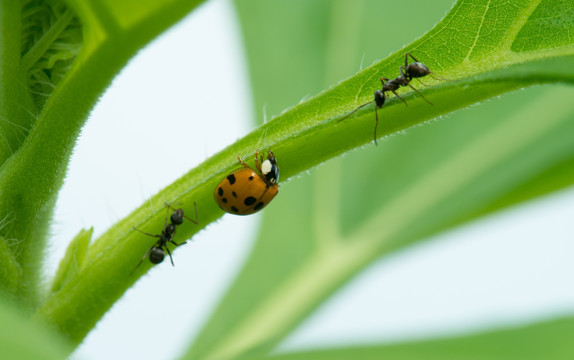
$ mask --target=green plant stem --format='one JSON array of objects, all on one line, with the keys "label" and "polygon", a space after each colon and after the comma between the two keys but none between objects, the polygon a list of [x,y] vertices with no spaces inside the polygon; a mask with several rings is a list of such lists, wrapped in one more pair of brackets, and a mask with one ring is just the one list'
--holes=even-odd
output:
[{"label": "green plant stem", "polygon": [[26,82],[21,76],[20,57],[21,46],[19,37],[14,37],[21,31],[21,3],[17,1],[5,1],[0,3],[0,111],[0,167],[11,156],[16,152],[25,138],[35,118],[32,114],[37,112],[25,86]]}]

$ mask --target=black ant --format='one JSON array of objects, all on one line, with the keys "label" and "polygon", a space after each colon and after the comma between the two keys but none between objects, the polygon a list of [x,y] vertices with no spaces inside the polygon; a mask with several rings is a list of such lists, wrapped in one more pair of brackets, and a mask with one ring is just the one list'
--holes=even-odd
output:
[{"label": "black ant", "polygon": [[[194,202],[195,214],[195,220],[192,219],[184,215],[184,211],[180,208],[176,209],[166,203],[167,211],[164,223],[164,227],[161,234],[151,234],[140,230],[134,227],[134,230],[149,236],[158,238],[159,239],[155,244],[151,246],[142,258],[134,270],[135,271],[143,262],[149,254],[149,259],[152,264],[159,264],[164,260],[166,250],[169,256],[172,266],[174,266],[172,255],[167,245],[169,243],[173,243],[176,247],[186,243],[186,241],[177,244],[173,239],[177,226],[183,223],[184,218],[197,225],[198,223],[197,206]],[[173,212],[169,218],[171,223],[167,222],[169,210],[173,208]]]},{"label": "black ant", "polygon": [[[376,110],[382,108],[386,100],[386,92],[391,92],[408,106],[407,102],[395,92],[402,86],[408,86],[411,88],[429,104],[434,105],[429,101],[414,87],[410,83],[412,79],[416,79],[422,84],[419,78],[429,75],[435,79],[440,80],[444,80],[437,76],[424,64],[420,62],[413,56],[408,51],[405,55],[405,64],[399,67],[400,75],[393,80],[383,77],[379,78],[382,84],[382,89],[374,91],[374,100],[361,105],[353,110],[341,119],[340,118],[339,122],[344,120],[363,107],[375,102],[375,110],[376,122],[374,132],[374,142],[376,146],[377,144],[378,112]],[[409,57],[416,61],[413,63],[408,63]]]}]

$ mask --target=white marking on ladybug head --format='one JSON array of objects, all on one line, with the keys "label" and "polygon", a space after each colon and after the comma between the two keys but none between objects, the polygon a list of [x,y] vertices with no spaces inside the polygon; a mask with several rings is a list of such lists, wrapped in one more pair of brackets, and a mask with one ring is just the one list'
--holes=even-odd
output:
[{"label": "white marking on ladybug head", "polygon": [[261,170],[263,175],[266,175],[270,173],[272,169],[272,165],[270,161],[267,159],[262,163],[261,168]]}]

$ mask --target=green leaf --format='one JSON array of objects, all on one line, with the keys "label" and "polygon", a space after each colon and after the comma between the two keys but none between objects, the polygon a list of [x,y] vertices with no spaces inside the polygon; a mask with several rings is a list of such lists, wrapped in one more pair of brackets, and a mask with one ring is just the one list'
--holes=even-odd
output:
[{"label": "green leaf", "polygon": [[93,227],[88,230],[82,229],[74,238],[67,248],[65,256],[61,261],[53,281],[51,292],[58,292],[63,286],[77,276],[81,271],[84,266],[88,251],[88,247],[93,233]]},{"label": "green leaf", "polygon": [[0,298],[0,322],[3,326],[0,330],[0,347],[2,350],[2,357],[6,359],[31,360],[59,360],[64,359],[71,350],[71,346],[43,325],[30,321],[26,315],[12,304]]},{"label": "green leaf", "polygon": [[[283,184],[279,196],[266,210],[259,240],[240,274],[185,358],[254,358],[268,353],[329,297],[367,266],[396,250],[424,240],[431,235],[490,212],[572,184],[571,167],[574,151],[570,134],[574,133],[574,108],[569,100],[574,94],[571,88],[557,87],[553,89],[537,89],[505,96],[503,103],[489,103],[425,127],[410,129],[406,137],[390,137],[377,148],[371,147],[329,163],[314,171],[312,177]],[[423,80],[434,86],[418,88],[435,105],[431,107],[411,92],[403,95],[409,104],[408,109],[392,95],[380,112],[379,135],[391,135],[437,116],[502,93],[535,83],[574,80],[572,69],[574,64],[572,40],[566,32],[548,32],[539,42],[562,36],[555,47],[541,46],[541,51],[514,51],[515,43],[536,40],[524,27],[540,20],[539,12],[551,6],[560,9],[554,13],[568,14],[573,5],[565,2],[535,1],[459,1],[445,18],[425,36],[355,76],[285,112],[266,125],[266,142],[277,156],[283,175],[292,176],[344,151],[371,141],[374,122],[373,106],[365,107],[340,124],[340,116],[371,100],[373,91],[381,86],[377,78],[397,76],[407,50],[448,81]],[[371,44],[370,51],[379,53],[384,40],[428,18],[428,7],[420,14],[393,18],[387,14],[402,14],[415,3],[336,2],[290,3],[243,1],[237,3],[242,20],[253,76],[256,106],[279,111],[287,98],[302,94],[297,79],[306,78],[305,85],[320,88],[360,62],[360,55],[353,57],[344,51],[358,41]],[[301,77],[279,79],[270,75],[278,69],[285,74],[298,73],[302,61],[308,65]],[[302,24],[291,25],[288,20],[296,12]],[[312,31],[317,23],[322,30],[330,25],[331,32]],[[279,127],[289,123],[291,135]],[[317,49],[313,56],[306,54],[309,48]],[[276,141],[274,133],[286,133]]]},{"label": "green leaf", "polygon": [[264,359],[272,360],[313,360],[326,359],[335,360],[356,359],[369,360],[382,359],[405,360],[415,359],[420,360],[464,360],[468,359],[495,360],[519,359],[524,360],[569,360],[574,356],[574,349],[571,340],[574,329],[574,318],[565,318],[536,324],[520,328],[508,329],[461,337],[411,342],[399,344],[329,349],[271,356]]}]

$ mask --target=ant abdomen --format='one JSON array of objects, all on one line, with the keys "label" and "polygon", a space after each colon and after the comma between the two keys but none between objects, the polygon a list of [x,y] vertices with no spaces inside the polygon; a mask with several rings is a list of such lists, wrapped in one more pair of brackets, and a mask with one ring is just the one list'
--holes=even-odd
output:
[{"label": "ant abdomen", "polygon": [[418,62],[414,62],[416,63],[411,63],[407,66],[405,71],[406,73],[406,77],[410,79],[424,77],[432,73],[431,72],[430,70],[425,64]]},{"label": "ant abdomen", "polygon": [[165,256],[165,252],[162,248],[158,247],[154,247],[151,251],[149,255],[149,259],[151,263],[155,265],[160,263],[164,261]]}]

